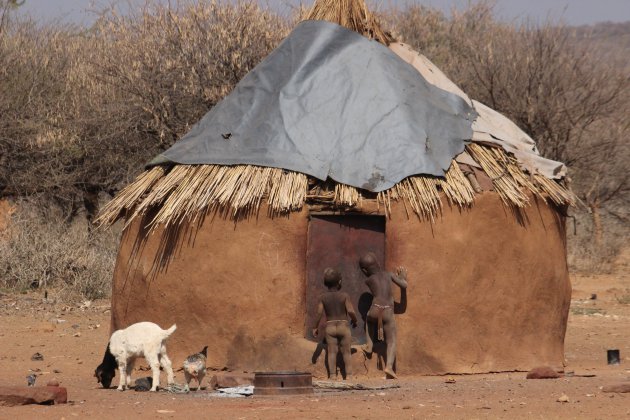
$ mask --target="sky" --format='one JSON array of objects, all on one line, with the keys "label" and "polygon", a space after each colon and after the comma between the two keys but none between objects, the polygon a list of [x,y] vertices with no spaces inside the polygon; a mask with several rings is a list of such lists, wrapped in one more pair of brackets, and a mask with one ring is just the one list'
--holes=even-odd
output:
[{"label": "sky", "polygon": [[[505,21],[520,21],[525,19],[535,22],[544,21],[549,18],[555,21],[561,19],[565,23],[571,25],[591,24],[604,21],[622,22],[630,20],[630,0],[495,0],[496,5],[495,10],[496,16]],[[125,4],[142,0],[25,0],[25,4],[20,9],[19,14],[30,14],[37,19],[48,20],[59,20],[73,23],[90,25],[95,19],[93,11],[113,2]],[[446,12],[454,7],[459,8],[465,7],[471,0],[368,0],[369,4],[376,5],[380,8],[386,8],[391,5],[398,7],[403,7],[408,4],[417,4],[434,7]],[[269,5],[280,12],[290,10],[292,6],[299,4],[300,0],[258,0],[262,4]],[[301,0],[304,4],[310,5],[313,0]],[[178,0],[170,0],[171,4],[176,4]],[[158,0],[168,4],[169,0]]]}]

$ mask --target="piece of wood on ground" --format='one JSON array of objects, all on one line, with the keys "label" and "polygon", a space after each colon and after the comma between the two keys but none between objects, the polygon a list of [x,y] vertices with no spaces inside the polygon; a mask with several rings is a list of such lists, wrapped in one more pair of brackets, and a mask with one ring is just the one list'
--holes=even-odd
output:
[{"label": "piece of wood on ground", "polygon": [[400,388],[400,385],[396,384],[370,385],[366,385],[358,383],[341,382],[331,381],[313,380],[313,387],[319,389],[347,390],[376,390],[391,389]]}]

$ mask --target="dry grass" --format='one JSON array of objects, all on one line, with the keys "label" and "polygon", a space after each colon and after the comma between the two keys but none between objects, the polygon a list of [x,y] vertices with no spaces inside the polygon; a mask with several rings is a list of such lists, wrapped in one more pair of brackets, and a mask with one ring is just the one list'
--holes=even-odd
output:
[{"label": "dry grass", "polygon": [[53,289],[66,300],[103,298],[110,295],[112,274],[117,251],[118,234],[112,231],[97,233],[89,233],[85,228],[85,222],[68,224],[54,211],[42,213],[41,209],[34,209],[33,204],[21,203],[16,207],[20,210],[12,215],[10,225],[10,234],[0,241],[0,288],[7,291],[19,292],[30,289]]},{"label": "dry grass", "polygon": [[630,294],[622,294],[624,295],[616,296],[615,294],[615,299],[619,304],[626,305],[630,305]]}]

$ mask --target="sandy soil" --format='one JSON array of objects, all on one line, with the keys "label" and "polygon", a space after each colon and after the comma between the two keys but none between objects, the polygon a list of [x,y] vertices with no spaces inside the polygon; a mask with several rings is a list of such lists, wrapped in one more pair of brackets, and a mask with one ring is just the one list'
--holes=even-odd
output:
[{"label": "sandy soil", "polygon": [[[551,380],[526,380],[524,372],[515,372],[461,376],[405,377],[397,381],[401,388],[378,391],[318,391],[308,396],[274,397],[218,398],[205,391],[188,394],[122,392],[100,389],[92,375],[102,357],[109,330],[109,302],[93,302],[88,306],[66,306],[43,300],[41,294],[0,296],[0,385],[25,385],[27,375],[32,371],[39,373],[38,386],[55,377],[68,389],[70,404],[53,406],[0,407],[0,418],[111,418],[114,412],[120,418],[139,417],[183,417],[256,419],[261,418],[375,418],[385,416],[389,418],[419,418],[436,417],[469,419],[482,418],[558,418],[617,419],[630,417],[630,394],[603,393],[600,387],[630,380],[630,249],[620,257],[612,274],[572,277],[573,295],[565,348],[567,377]],[[620,349],[621,365],[607,366],[606,349]],[[386,380],[357,378],[362,384],[381,384]],[[30,361],[36,351],[44,355],[44,361]],[[183,382],[183,373],[176,372],[176,381]],[[148,376],[148,372],[136,372],[134,376]],[[568,396],[568,402],[557,401],[563,395]],[[588,378],[576,375],[596,375]]]}]

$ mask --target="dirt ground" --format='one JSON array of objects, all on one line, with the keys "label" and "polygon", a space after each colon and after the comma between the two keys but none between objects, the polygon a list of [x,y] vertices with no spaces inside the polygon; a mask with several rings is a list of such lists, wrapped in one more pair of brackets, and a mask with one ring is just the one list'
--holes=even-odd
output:
[{"label": "dirt ground", "polygon": [[[248,419],[269,418],[422,418],[435,417],[468,419],[483,418],[558,418],[611,419],[630,418],[630,394],[603,393],[601,387],[630,380],[630,248],[618,260],[613,273],[590,276],[572,275],[573,294],[565,348],[566,376],[560,379],[526,380],[524,372],[465,375],[404,377],[397,381],[401,388],[376,391],[319,391],[307,396],[275,397],[219,398],[205,391],[188,394],[122,392],[101,389],[92,375],[95,367],[101,361],[109,329],[109,304],[105,301],[69,306],[54,302],[53,294],[46,301],[41,294],[0,295],[0,385],[26,385],[26,375],[34,371],[39,375],[37,385],[43,385],[54,377],[68,389],[69,404],[53,406],[0,407],[0,418],[48,418],[53,419],[130,417],[173,418],[187,417]],[[607,365],[606,349],[620,349],[621,365]],[[393,381],[358,378],[358,382],[370,385],[389,384]],[[44,356],[44,361],[32,361],[31,356],[38,351]],[[176,372],[176,381],[183,382],[183,372]],[[135,372],[133,377],[148,376],[149,372]],[[568,402],[557,401],[563,396],[568,397]]]}]

